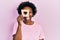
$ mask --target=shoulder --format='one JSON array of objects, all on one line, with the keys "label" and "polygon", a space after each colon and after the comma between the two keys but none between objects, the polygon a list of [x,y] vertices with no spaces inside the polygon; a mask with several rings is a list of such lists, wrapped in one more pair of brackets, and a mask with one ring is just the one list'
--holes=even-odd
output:
[{"label": "shoulder", "polygon": [[39,22],[34,22],[34,25],[37,30],[42,30],[42,28],[41,24],[37,23]]},{"label": "shoulder", "polygon": [[39,27],[42,27],[40,23],[36,22],[34,22],[35,25]]},{"label": "shoulder", "polygon": [[17,20],[14,21],[14,26],[17,26],[18,24]]}]

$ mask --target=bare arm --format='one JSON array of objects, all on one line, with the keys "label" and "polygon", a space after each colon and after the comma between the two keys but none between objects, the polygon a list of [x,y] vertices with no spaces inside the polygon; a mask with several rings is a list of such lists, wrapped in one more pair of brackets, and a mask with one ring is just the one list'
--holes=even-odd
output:
[{"label": "bare arm", "polygon": [[19,24],[18,27],[17,31],[15,35],[13,35],[13,40],[22,40],[22,37],[21,28]]},{"label": "bare arm", "polygon": [[18,22],[18,26],[16,34],[13,35],[13,40],[22,40],[22,33],[21,26],[22,16],[18,16],[17,20]]}]

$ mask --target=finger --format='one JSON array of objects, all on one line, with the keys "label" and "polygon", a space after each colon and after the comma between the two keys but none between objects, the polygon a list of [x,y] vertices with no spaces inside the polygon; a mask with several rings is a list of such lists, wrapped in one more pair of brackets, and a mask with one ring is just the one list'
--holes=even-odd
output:
[{"label": "finger", "polygon": [[20,16],[23,21],[23,16],[21,14]]}]

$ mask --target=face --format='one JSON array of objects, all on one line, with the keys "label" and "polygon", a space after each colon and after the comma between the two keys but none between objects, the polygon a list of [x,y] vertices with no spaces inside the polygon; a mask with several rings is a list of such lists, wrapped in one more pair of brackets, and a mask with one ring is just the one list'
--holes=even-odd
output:
[{"label": "face", "polygon": [[29,19],[31,19],[33,15],[32,9],[29,7],[25,7],[22,9],[27,10],[29,10]]}]

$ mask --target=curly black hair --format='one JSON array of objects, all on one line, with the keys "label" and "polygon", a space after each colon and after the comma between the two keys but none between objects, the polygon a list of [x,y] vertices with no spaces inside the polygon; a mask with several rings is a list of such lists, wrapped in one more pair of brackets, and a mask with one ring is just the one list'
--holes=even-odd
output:
[{"label": "curly black hair", "polygon": [[18,6],[17,10],[19,15],[21,14],[21,9],[22,9],[27,6],[31,8],[32,8],[33,13],[33,17],[36,13],[37,12],[36,7],[33,3],[32,3],[28,1],[24,2],[23,2]]}]

